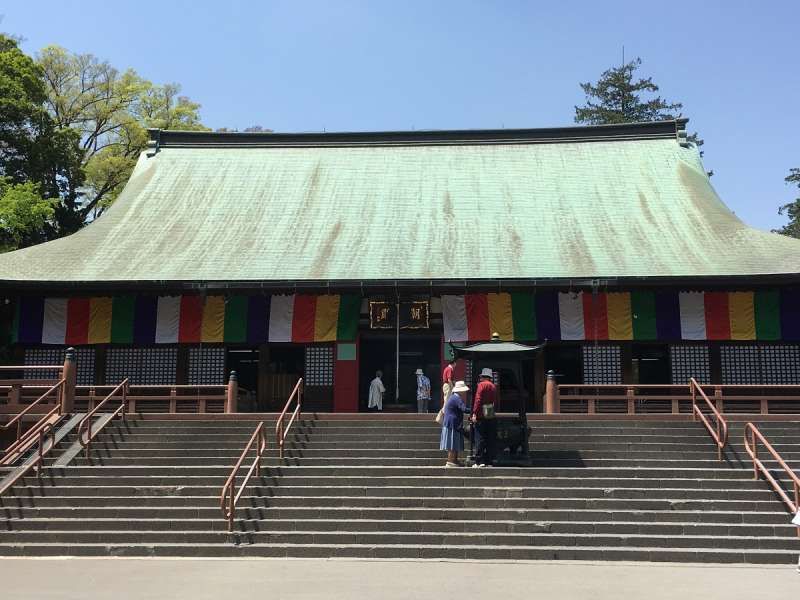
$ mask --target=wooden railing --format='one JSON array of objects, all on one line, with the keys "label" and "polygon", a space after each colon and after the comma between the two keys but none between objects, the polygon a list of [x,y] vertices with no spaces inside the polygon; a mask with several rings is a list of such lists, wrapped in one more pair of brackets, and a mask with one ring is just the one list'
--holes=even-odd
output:
[{"label": "wooden railing", "polygon": [[[0,379],[0,405],[5,413],[16,413],[22,406],[26,406],[40,397],[42,391],[51,387],[64,377],[63,370],[63,365],[19,365],[12,366],[2,365],[0,369],[0,374],[12,374],[12,377]],[[27,373],[36,374],[46,375],[35,379],[24,377]],[[56,377],[46,378],[48,373],[56,373]]]},{"label": "wooden railing", "polygon": [[[264,433],[264,423],[260,421],[232,470],[221,492],[220,499],[220,508],[228,523],[228,531],[232,532],[236,506],[250,479],[255,471],[256,476],[260,476],[260,462],[266,447],[266,437]],[[256,443],[256,456],[239,487],[239,491],[237,493],[235,483],[238,472],[247,455],[252,449]]]},{"label": "wooden railing", "polygon": [[[303,388],[303,379],[299,378],[284,407],[277,420],[276,427],[276,442],[279,448],[279,457],[283,459],[284,453],[284,446],[286,437],[292,425],[301,411]],[[296,406],[292,414],[288,424],[284,424],[285,417],[293,401],[296,401]]]},{"label": "wooden railing", "polygon": [[[47,427],[52,419],[61,413],[61,397],[66,381],[62,379],[53,385],[36,400],[28,405],[19,413],[6,423],[0,426],[1,430],[8,430],[16,426],[16,439],[6,448],[0,463],[5,464],[7,459],[28,445],[39,432]],[[37,406],[47,404],[52,397],[56,405],[47,412],[28,430],[22,429],[23,418]]]},{"label": "wooden railing", "polygon": [[[90,455],[91,449],[91,442],[113,418],[120,416],[125,420],[128,403],[127,393],[129,380],[126,378],[111,391],[105,398],[86,414],[78,426],[78,439],[80,443],[85,449],[87,459]],[[95,415],[109,402],[115,397],[121,391],[121,404],[111,413],[112,417],[96,430],[92,432],[92,421]]]},{"label": "wooden railing", "polygon": [[[689,382],[692,398],[692,408],[693,420],[699,418],[702,423],[706,428],[717,446],[718,452],[718,458],[721,462],[724,448],[728,439],[728,426],[726,421],[716,407],[710,400],[698,382],[692,377]],[[715,422],[713,427],[708,418],[702,409],[698,404],[697,399],[698,394],[704,402],[706,407],[715,416]]]},{"label": "wooden railing", "polygon": [[[223,384],[203,385],[152,385],[132,384],[127,387],[128,413],[143,412],[174,413],[224,413],[228,385]],[[90,410],[105,398],[114,385],[76,386],[76,404]]]},{"label": "wooden railing", "polygon": [[[672,384],[554,384],[554,412],[565,414],[690,414],[692,410],[691,386]],[[699,384],[721,414],[800,414],[800,385],[732,384]]]},{"label": "wooden railing", "polygon": [[[759,473],[763,475],[780,497],[792,515],[800,514],[800,477],[792,470],[755,425],[751,421],[745,426],[744,441],[746,450],[753,462],[754,479],[758,479]],[[793,489],[794,501],[790,498],[783,486],[776,479],[758,456],[758,444],[759,440],[774,459],[783,470],[791,482]],[[797,531],[800,537],[800,526]]]}]

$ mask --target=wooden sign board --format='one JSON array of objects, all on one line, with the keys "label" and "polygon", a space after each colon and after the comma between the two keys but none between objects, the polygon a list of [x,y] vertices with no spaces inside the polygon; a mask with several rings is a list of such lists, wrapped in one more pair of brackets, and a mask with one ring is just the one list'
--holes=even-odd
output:
[{"label": "wooden sign board", "polygon": [[[404,301],[400,303],[400,329],[428,329],[430,325],[429,321],[430,311],[429,301],[424,300],[420,301]],[[395,329],[397,325],[397,304],[393,302],[381,301],[369,301],[370,329]]]}]

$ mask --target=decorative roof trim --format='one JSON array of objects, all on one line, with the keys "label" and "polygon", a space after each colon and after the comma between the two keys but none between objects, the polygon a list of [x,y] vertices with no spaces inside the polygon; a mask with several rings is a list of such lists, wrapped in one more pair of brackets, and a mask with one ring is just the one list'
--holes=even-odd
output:
[{"label": "decorative roof trim", "polygon": [[312,147],[395,146],[450,145],[479,145],[549,143],[570,143],[662,139],[674,139],[682,146],[686,146],[686,118],[666,121],[590,126],[530,129],[440,130],[369,132],[295,133],[174,131],[154,129],[149,130],[151,142],[148,146],[148,156],[162,148],[181,148]]}]

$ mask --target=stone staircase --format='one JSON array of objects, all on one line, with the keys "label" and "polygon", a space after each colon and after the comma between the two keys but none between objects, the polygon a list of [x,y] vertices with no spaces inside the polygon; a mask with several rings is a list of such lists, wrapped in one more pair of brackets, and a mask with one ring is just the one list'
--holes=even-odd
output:
[{"label": "stone staircase", "polygon": [[[742,443],[742,425],[733,423],[726,462],[718,463],[714,446],[701,424],[684,421],[531,421],[533,466],[524,468],[445,469],[438,446],[439,430],[430,417],[340,416],[301,420],[284,459],[279,459],[271,437],[261,479],[254,478],[239,503],[235,532],[229,533],[218,504],[221,487],[254,428],[256,421],[130,419],[126,424],[117,422],[98,438],[90,461],[81,454],[64,467],[48,466],[39,481],[33,474],[0,499],[0,555],[141,556],[272,556],[512,560],[535,559],[620,560],[730,563],[796,563],[800,544],[790,517],[766,482],[754,480]],[[800,423],[771,421],[761,428],[790,464],[800,465]],[[268,432],[274,431],[274,421],[265,421]],[[61,443],[64,449],[74,440],[74,435]]]}]

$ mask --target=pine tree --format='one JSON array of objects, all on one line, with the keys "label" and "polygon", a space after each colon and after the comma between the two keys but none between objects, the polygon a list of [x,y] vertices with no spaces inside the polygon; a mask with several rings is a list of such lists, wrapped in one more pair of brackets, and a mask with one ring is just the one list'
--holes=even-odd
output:
[{"label": "pine tree", "polygon": [[[782,206],[778,209],[778,215],[786,214],[789,219],[789,223],[780,229],[773,230],[774,232],[796,238],[800,238],[800,196],[794,202],[788,203]],[[789,175],[785,178],[785,182],[789,184],[796,184],[800,189],[800,168],[792,168]]]}]

